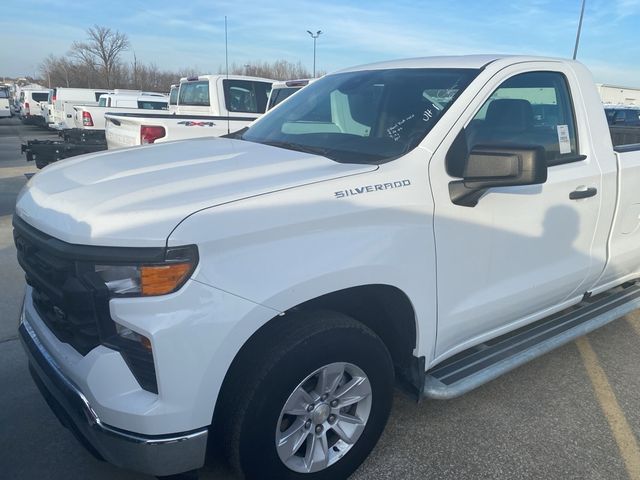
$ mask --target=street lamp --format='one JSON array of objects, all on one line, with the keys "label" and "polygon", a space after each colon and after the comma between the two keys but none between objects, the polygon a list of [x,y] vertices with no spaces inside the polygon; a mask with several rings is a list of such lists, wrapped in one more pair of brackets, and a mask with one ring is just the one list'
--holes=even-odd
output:
[{"label": "street lamp", "polygon": [[309,30],[307,30],[307,32],[313,39],[314,44],[313,65],[313,78],[317,77],[316,76],[316,43],[317,39],[322,33],[322,31],[318,30],[315,34]]}]

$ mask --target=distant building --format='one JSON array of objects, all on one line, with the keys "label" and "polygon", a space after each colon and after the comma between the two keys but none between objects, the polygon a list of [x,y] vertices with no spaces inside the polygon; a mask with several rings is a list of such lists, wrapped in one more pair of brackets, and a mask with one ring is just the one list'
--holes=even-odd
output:
[{"label": "distant building", "polygon": [[633,106],[640,106],[640,88],[625,87],[605,84],[597,84],[597,86],[602,102],[606,104],[626,105]]}]

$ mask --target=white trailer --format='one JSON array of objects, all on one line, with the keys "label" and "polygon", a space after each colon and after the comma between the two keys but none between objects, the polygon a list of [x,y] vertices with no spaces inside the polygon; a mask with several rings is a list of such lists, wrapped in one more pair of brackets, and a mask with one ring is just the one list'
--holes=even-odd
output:
[{"label": "white trailer", "polygon": [[596,84],[599,93],[603,103],[607,104],[611,104],[633,106],[640,106],[640,88],[616,86],[614,85],[600,84]]}]

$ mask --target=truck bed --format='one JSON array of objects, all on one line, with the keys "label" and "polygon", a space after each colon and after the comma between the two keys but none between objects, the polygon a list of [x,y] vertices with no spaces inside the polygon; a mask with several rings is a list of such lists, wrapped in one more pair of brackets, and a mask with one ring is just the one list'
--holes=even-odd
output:
[{"label": "truck bed", "polygon": [[162,127],[165,133],[163,137],[158,139],[157,143],[169,141],[212,136],[221,136],[241,129],[255,120],[258,116],[228,116],[169,114],[154,113],[107,113],[105,127],[108,148],[113,149],[141,145],[140,135],[141,125]]}]

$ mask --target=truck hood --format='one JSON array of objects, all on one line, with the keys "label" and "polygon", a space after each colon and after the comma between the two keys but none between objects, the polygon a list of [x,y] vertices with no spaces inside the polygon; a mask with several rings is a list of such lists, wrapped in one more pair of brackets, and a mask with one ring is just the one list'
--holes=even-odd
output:
[{"label": "truck hood", "polygon": [[111,246],[161,246],[178,223],[191,213],[206,208],[280,190],[375,170],[376,166],[338,163],[320,156],[243,141],[217,138],[202,138],[86,155],[51,165],[32,177],[18,197],[15,214],[37,229],[69,243]]}]

